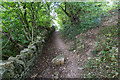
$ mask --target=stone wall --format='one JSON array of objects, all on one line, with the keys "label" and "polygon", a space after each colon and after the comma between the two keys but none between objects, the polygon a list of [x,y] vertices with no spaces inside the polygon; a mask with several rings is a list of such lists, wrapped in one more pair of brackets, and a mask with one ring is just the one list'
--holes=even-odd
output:
[{"label": "stone wall", "polygon": [[39,36],[37,36],[37,40],[33,42],[28,45],[28,48],[26,48],[23,50],[21,50],[20,54],[15,57],[12,57],[12,56],[7,59],[9,60],[0,61],[0,77],[5,78],[14,78],[18,79],[25,78],[29,73],[31,66],[35,65],[33,63],[36,57],[42,53],[42,49],[45,44],[45,43],[47,40],[49,36],[54,30],[55,29],[51,29],[51,31],[47,31],[45,28],[45,30],[41,32]]}]

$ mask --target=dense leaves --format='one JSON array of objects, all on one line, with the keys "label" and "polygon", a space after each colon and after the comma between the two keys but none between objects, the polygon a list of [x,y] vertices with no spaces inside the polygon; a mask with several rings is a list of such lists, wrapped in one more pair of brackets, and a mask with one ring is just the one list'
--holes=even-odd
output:
[{"label": "dense leaves", "polygon": [[2,28],[2,45],[3,45],[2,49],[2,53],[3,59],[7,59],[10,55],[15,56],[17,54],[19,54],[19,51],[24,48],[27,47],[28,44],[33,41],[36,40],[36,36],[44,29],[49,29],[47,28],[51,26],[51,20],[52,18],[50,16],[50,4],[52,3],[45,3],[45,4],[42,2],[29,2],[25,3],[21,2],[3,2],[0,6],[1,6],[2,12],[2,25],[0,25]]},{"label": "dense leaves", "polygon": [[[60,25],[56,28],[60,29],[60,31],[63,36],[73,40],[74,44],[70,47],[70,51],[78,52],[80,55],[79,51],[88,48],[86,49],[90,48],[83,43],[86,41],[82,41],[82,37],[81,36],[81,41],[76,38],[76,36],[92,28],[97,27],[101,27],[101,22],[102,18],[108,17],[112,16],[110,12],[110,11],[114,11],[114,16],[116,12],[115,12],[118,6],[117,7],[117,2],[112,2],[114,1],[110,0],[110,2],[61,2],[63,3],[57,2],[52,3],[50,2],[44,2],[46,3],[40,2],[25,2],[27,3],[19,2],[3,2],[0,6],[2,13],[0,13],[2,21],[1,20],[2,24],[1,23],[0,27],[2,27],[2,31],[0,31],[2,38],[2,45],[3,45],[1,50],[2,52],[3,59],[7,59],[10,55],[15,56],[20,53],[18,52],[22,49],[26,47],[30,43],[36,40],[37,35],[41,35],[41,37],[44,37],[41,33],[44,29],[49,30],[50,28],[53,24],[53,18]],[[88,62],[85,67],[87,71],[86,77],[92,78],[95,77],[114,78],[118,76],[118,71],[119,73],[117,61],[118,57],[118,42],[116,38],[118,34],[117,33],[118,28],[116,26],[112,26],[109,28],[104,29],[106,30],[101,30],[96,38],[98,39],[95,43],[95,48],[93,52],[91,53],[93,58],[89,58]],[[101,34],[102,35],[102,39],[104,40],[101,40]],[[54,14],[56,11],[56,15]],[[77,50],[74,49],[78,48],[77,49]],[[53,13],[50,12],[55,12]]]},{"label": "dense leaves", "polygon": [[106,16],[110,16],[109,12],[108,14],[109,10],[115,9],[117,7],[117,3],[114,3],[114,5],[112,5],[112,7],[108,4],[110,3],[104,2],[64,2],[66,3],[62,3],[58,5],[58,3],[55,4],[59,6],[58,7],[56,10],[57,14],[58,12],[57,20],[60,25],[61,29],[61,34],[62,32],[65,37],[69,35],[69,38],[74,38],[75,35],[76,37],[76,35],[81,33],[89,28],[91,28],[95,27],[100,26],[101,22],[101,18]]},{"label": "dense leaves", "polygon": [[[84,37],[77,38],[75,37],[80,35],[79,34],[84,32],[92,28],[92,29],[95,27],[102,27],[101,24],[102,19],[105,18],[111,17],[117,14],[117,2],[112,2],[114,1],[110,0],[110,2],[66,2],[59,4],[57,2],[58,7],[56,10],[57,14],[58,12],[57,20],[60,25],[61,29],[60,30],[64,37],[74,41],[74,42],[70,47],[70,51],[76,52],[79,54],[83,53],[81,52],[87,53],[84,51],[90,50],[88,44],[86,44],[87,42]],[[92,57],[90,57],[85,67],[85,69],[87,72],[86,77],[89,78],[99,77],[100,78],[114,78],[118,77],[118,71],[119,73],[118,66],[117,58],[118,54],[118,47],[117,34],[118,36],[117,30],[118,30],[117,26],[112,26],[111,24],[111,27],[107,28],[102,28],[106,30],[100,30],[98,36],[96,36],[97,40],[95,43],[95,48],[92,53],[91,51]],[[88,38],[92,33],[92,32],[87,36]],[[110,13],[113,11],[113,14]],[[92,37],[93,38],[95,35],[92,36]],[[84,34],[83,36],[85,36]],[[93,42],[92,44],[94,44]]]},{"label": "dense leaves", "polygon": [[[97,40],[95,47],[96,45],[96,49],[92,52],[93,56],[92,58],[89,58],[88,62],[85,68],[87,70],[88,74],[85,76],[90,78],[93,77],[97,77],[112,78],[118,78],[119,67],[118,66],[118,41],[117,37],[118,33],[118,27],[116,26],[110,26],[109,28],[105,28],[105,30],[100,30],[99,32],[99,36],[97,37],[98,41]],[[101,35],[106,34],[103,36]]]}]

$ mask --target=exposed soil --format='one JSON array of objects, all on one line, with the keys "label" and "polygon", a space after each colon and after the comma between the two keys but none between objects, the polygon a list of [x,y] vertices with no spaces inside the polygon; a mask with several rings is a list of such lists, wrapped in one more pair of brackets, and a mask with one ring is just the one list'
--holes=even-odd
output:
[{"label": "exposed soil", "polygon": [[[48,42],[46,46],[43,50],[43,52],[41,56],[37,58],[35,62],[35,66],[34,66],[30,76],[32,77],[30,78],[36,77],[51,78],[53,77],[54,78],[58,77],[63,78],[78,78],[83,77],[84,72],[83,67],[88,56],[87,54],[80,55],[74,54],[75,53],[69,51],[69,46],[65,44],[63,40],[61,38],[58,32],[54,32],[51,38]],[[65,57],[65,63],[63,64],[64,65],[56,66],[51,62],[54,57],[60,54],[63,54]]]},{"label": "exposed soil", "polygon": [[[30,77],[33,78],[37,78],[35,77],[40,78],[38,77],[47,78],[84,78],[85,73],[84,66],[89,56],[90,58],[91,54],[91,51],[93,51],[95,47],[95,39],[98,32],[98,31],[102,29],[102,27],[99,27],[89,30],[88,31],[77,36],[75,37],[77,38],[82,37],[80,36],[85,35],[87,36],[84,42],[84,43],[88,45],[90,47],[84,48],[88,50],[84,51],[77,55],[75,50],[73,51],[69,51],[70,45],[74,42],[69,42],[65,43],[65,40],[61,40],[63,39],[61,38],[59,32],[54,32],[50,39],[49,40],[44,48],[41,56],[36,59],[35,64],[31,71]],[[57,56],[58,55],[60,54],[63,54],[65,57],[65,63],[63,65],[57,66],[56,66],[51,62],[53,58]],[[101,26],[105,26],[107,22],[108,26],[109,26],[110,22],[111,24],[111,25],[115,25],[117,24],[116,20],[111,19],[112,20],[114,20],[111,23],[110,20],[109,18],[106,22],[103,21],[101,25]]]}]

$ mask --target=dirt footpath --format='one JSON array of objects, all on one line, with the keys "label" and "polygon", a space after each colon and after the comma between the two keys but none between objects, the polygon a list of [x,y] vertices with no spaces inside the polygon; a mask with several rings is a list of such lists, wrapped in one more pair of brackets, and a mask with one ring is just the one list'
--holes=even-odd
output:
[{"label": "dirt footpath", "polygon": [[[87,61],[88,55],[86,54],[78,55],[74,53],[69,51],[69,45],[66,45],[64,41],[61,38],[58,32],[54,32],[51,38],[48,42],[44,49],[43,50],[42,55],[36,59],[35,64],[32,70],[31,69],[31,73],[30,77],[32,78],[35,77],[40,78],[38,77],[49,78],[59,78],[57,77],[62,78],[77,78],[84,77],[84,71],[83,67],[85,63],[86,59]],[[57,66],[53,65],[51,61],[52,61],[52,59],[56,56],[60,54],[63,54],[65,57],[65,63],[63,65]]]},{"label": "dirt footpath", "polygon": [[[89,30],[84,33],[82,33],[76,36],[77,38],[78,36],[81,40],[81,36],[83,35],[86,35],[87,36],[84,42],[82,43],[86,43],[84,44],[89,46],[90,47],[86,47],[85,50],[86,51],[81,52],[78,56],[75,51],[69,51],[69,50],[71,43],[72,42],[67,41],[66,40],[67,44],[65,44],[65,40],[63,40],[60,36],[59,32],[54,32],[50,39],[47,43],[43,50],[42,55],[37,58],[35,62],[35,64],[31,71],[30,77],[33,78],[40,78],[38,77],[47,78],[84,78],[85,73],[84,66],[86,62],[91,55],[91,51],[93,51],[95,47],[96,35],[97,35],[99,30],[104,29],[102,26],[106,26],[106,27],[110,25],[115,25],[117,24],[117,16],[114,16],[113,18],[102,20],[101,27],[99,27]],[[60,54],[63,54],[65,57],[65,63],[63,65],[57,66],[53,65],[51,61],[52,61],[52,59],[58,55]],[[107,25],[108,23],[109,25]]]}]

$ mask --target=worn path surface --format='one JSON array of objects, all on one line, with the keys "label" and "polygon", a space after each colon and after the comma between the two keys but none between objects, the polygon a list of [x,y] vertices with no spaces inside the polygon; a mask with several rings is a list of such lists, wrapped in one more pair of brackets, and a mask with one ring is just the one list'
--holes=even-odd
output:
[{"label": "worn path surface", "polygon": [[[43,50],[43,52],[41,56],[36,59],[35,64],[35,65],[32,70],[31,73],[30,77],[32,78],[35,77],[39,77],[50,78],[54,77],[57,78],[55,77],[66,78],[78,78],[83,77],[84,71],[83,67],[88,56],[87,54],[83,54],[79,55],[75,54],[74,53],[69,51],[69,45],[65,44],[65,43],[61,38],[58,32],[54,32],[51,38],[48,42],[46,46]],[[65,63],[62,65],[58,66],[54,66],[51,61],[52,61],[52,59],[56,56],[60,54],[63,54],[65,57]]]},{"label": "worn path surface", "polygon": [[[43,50],[42,55],[37,58],[35,62],[35,65],[34,65],[32,70],[31,71],[30,77],[33,78],[37,78],[41,77],[46,78],[78,78],[82,77],[83,79],[85,72],[84,68],[83,68],[89,56],[90,58],[91,54],[91,51],[93,51],[95,47],[95,40],[96,40],[95,38],[99,30],[103,29],[103,27],[99,27],[89,30],[88,31],[77,36],[75,37],[80,37],[80,40],[82,35],[83,35],[87,36],[83,43],[84,43],[86,47],[85,48],[84,47],[85,51],[81,52],[78,56],[75,51],[69,51],[69,49],[71,44],[68,40],[66,45],[65,41],[60,37],[60,35],[58,32],[54,32],[50,39],[47,43]],[[63,54],[65,57],[65,63],[63,65],[57,66],[53,65],[51,61],[52,61],[52,59],[58,55],[60,54]],[[113,17],[116,19],[111,18],[106,21],[103,20],[101,24],[101,26],[111,25],[115,25],[118,23],[116,22],[117,16]]]}]

